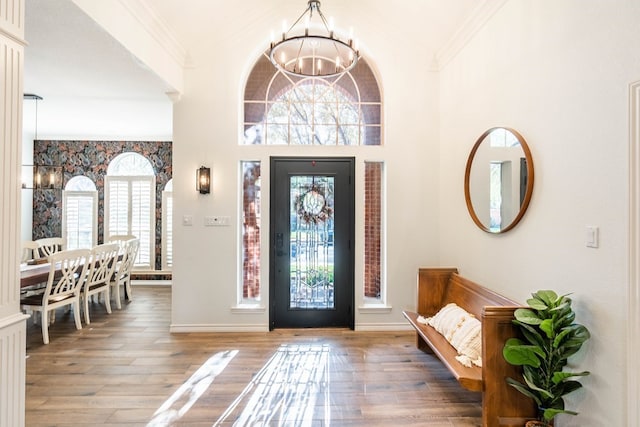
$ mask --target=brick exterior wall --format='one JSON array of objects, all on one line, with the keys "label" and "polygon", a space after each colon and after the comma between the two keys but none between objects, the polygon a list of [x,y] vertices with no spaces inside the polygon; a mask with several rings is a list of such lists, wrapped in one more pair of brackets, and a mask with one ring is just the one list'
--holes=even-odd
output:
[{"label": "brick exterior wall", "polygon": [[364,222],[365,226],[364,241],[364,297],[379,298],[381,293],[381,238],[382,216],[382,175],[383,163],[379,162],[365,162],[365,215]]}]

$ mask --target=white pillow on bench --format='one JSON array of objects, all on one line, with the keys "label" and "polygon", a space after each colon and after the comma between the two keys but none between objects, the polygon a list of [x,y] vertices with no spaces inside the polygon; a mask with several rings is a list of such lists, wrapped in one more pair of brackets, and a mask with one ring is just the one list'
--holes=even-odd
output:
[{"label": "white pillow on bench", "polygon": [[456,358],[459,362],[468,367],[473,364],[480,367],[482,366],[481,353],[482,355],[481,322],[475,316],[453,303],[449,303],[444,307],[434,316],[426,319],[426,323],[433,327],[457,350],[458,354]]}]

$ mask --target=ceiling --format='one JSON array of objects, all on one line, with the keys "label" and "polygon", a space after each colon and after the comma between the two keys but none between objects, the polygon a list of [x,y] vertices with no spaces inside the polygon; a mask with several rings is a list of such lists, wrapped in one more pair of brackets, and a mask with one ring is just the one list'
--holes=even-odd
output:
[{"label": "ceiling", "polygon": [[[26,34],[24,91],[45,97],[60,96],[167,101],[168,85],[83,12],[72,0],[26,0]],[[276,16],[276,28],[285,18],[291,22],[306,8],[306,0],[246,0],[231,3],[227,0],[100,0],[142,5],[185,51],[189,59],[197,61],[198,55],[210,54],[210,47],[217,42],[231,41],[234,35],[255,27],[262,28],[270,26]],[[426,55],[437,57],[471,20],[481,7],[495,0],[400,0],[392,4],[387,0],[322,0],[322,9],[325,15],[338,17],[347,21],[350,16],[358,16],[361,21],[392,35],[403,37],[415,44]],[[285,11],[296,11],[292,16],[285,16]]]},{"label": "ceiling", "polygon": [[25,23],[25,38],[28,44],[25,50],[24,93],[36,93],[46,99],[52,97],[63,97],[68,98],[81,97],[151,100],[168,100],[164,94],[167,88],[165,83],[92,20],[70,0],[26,0]]}]

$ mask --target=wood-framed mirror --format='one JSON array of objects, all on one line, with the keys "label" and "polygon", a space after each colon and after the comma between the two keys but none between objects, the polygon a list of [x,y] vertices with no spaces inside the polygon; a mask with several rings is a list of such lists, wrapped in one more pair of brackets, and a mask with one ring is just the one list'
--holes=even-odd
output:
[{"label": "wood-framed mirror", "polygon": [[513,129],[505,127],[495,127],[487,130],[479,137],[471,151],[466,164],[464,187],[466,204],[470,215],[476,225],[485,232],[496,234],[507,232],[516,226],[522,218],[526,211],[532,196],[534,180],[534,166],[530,150],[522,135]]}]

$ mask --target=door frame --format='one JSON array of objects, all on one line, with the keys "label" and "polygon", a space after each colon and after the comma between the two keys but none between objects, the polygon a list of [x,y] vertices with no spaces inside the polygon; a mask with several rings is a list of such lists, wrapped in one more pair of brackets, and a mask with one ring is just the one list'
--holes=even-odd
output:
[{"label": "door frame", "polygon": [[353,190],[353,196],[349,198],[348,215],[348,222],[350,247],[346,280],[351,283],[349,302],[350,309],[348,326],[352,331],[355,327],[355,165],[356,161],[355,157],[340,157],[320,156],[316,157],[304,156],[270,156],[270,179],[269,198],[270,202],[269,223],[269,331],[273,330],[275,321],[276,297],[275,278],[276,258],[275,253],[276,247],[275,243],[276,215],[273,215],[271,211],[275,205],[275,201],[276,195],[274,190],[275,180],[275,162],[282,162],[291,161],[298,162],[347,162],[349,165],[351,176],[350,182]]},{"label": "door frame", "polygon": [[636,420],[640,419],[640,409],[637,404],[640,394],[640,369],[637,364],[636,359],[640,346],[640,211],[640,143],[640,80],[630,84],[629,107],[630,136],[629,147],[629,237],[628,272],[629,285],[627,296],[628,300],[627,347],[627,425],[631,425]]}]

